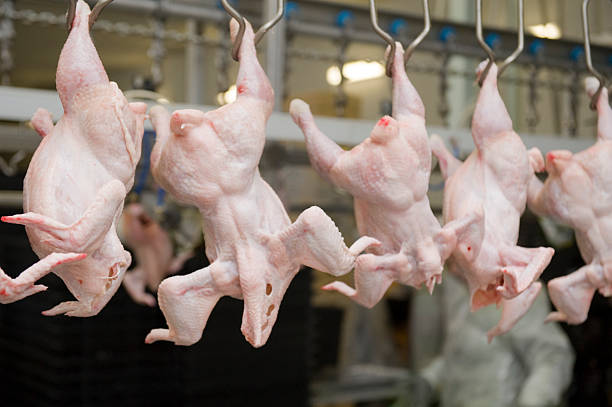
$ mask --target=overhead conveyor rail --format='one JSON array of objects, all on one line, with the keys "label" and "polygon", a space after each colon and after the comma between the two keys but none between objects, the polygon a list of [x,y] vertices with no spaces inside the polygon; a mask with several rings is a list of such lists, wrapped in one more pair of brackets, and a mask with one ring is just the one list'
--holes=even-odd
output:
[{"label": "overhead conveyor rail", "polygon": [[[347,6],[327,3],[320,0],[303,0],[299,2],[299,13],[292,13],[286,24],[280,25],[277,29],[286,30],[288,34],[313,36],[331,39],[339,39],[347,35],[354,41],[380,44],[380,39],[371,29],[368,5],[358,5],[350,7],[352,21],[350,29],[346,31],[334,24],[337,15],[344,10],[348,10]],[[223,21],[227,18],[225,12],[212,4],[196,5],[192,2],[160,0],[116,0],[113,4],[113,9],[136,13],[161,13],[164,17],[214,22]],[[453,54],[482,59],[482,51],[474,35],[474,25],[432,19],[431,24],[431,35],[427,36],[418,49],[436,53],[448,51],[447,45],[439,39],[439,32],[452,26],[454,38],[451,50]],[[571,58],[583,45],[582,41],[560,40],[544,40],[546,45],[538,57],[537,63],[544,67],[563,69],[575,69],[577,62]],[[380,7],[378,13],[381,26],[389,26],[394,19],[401,19],[405,21],[405,29],[401,30],[400,37],[413,38],[417,36],[423,20],[422,16],[386,10]],[[498,38],[499,47],[495,51],[505,55],[512,53],[516,40],[516,31],[493,28],[485,26],[485,32],[495,32]],[[609,61],[612,55],[610,48],[591,44],[592,61],[594,65],[600,66],[604,74],[612,74],[612,66]],[[244,6],[246,18],[257,23],[257,10],[262,10],[267,0],[249,0]],[[524,53],[516,60],[518,64],[536,63],[534,54]],[[527,46],[535,41],[542,41],[542,39],[526,33],[524,42]],[[586,72],[586,65],[580,60],[579,67]],[[65,4],[65,0],[53,0],[53,2]],[[0,17],[4,16],[4,10],[0,8]]]}]

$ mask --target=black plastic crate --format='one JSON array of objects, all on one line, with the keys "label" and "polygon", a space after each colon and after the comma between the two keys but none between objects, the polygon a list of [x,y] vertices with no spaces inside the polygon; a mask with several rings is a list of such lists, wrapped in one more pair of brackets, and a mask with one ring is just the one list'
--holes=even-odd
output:
[{"label": "black plastic crate", "polygon": [[[48,275],[41,282],[49,287],[47,291],[13,304],[0,306],[0,376],[4,406],[105,406],[259,406],[308,406],[309,362],[311,353],[310,271],[303,270],[294,279],[281,306],[277,322],[267,345],[260,349],[253,349],[245,340],[240,331],[243,302],[224,297],[214,309],[200,342],[192,347],[177,347],[169,343],[144,344],[144,338],[151,328],[166,327],[162,312],[133,303],[122,288],[98,316],[90,318],[44,317],[39,313],[71,297],[58,276]],[[0,224],[0,264],[8,274],[14,276],[35,262],[37,258],[31,251],[23,226]],[[185,273],[205,266],[202,249],[201,255],[185,264]]]}]

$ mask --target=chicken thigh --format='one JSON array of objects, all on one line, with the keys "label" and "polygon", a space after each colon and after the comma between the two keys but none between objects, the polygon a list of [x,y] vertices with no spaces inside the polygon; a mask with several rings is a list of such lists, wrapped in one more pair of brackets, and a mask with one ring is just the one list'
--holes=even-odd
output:
[{"label": "chicken thigh", "polygon": [[[353,267],[356,256],[368,246],[378,242],[369,238],[362,239],[348,249],[333,221],[318,207],[309,208],[292,224],[277,195],[260,176],[258,165],[264,149],[266,123],[273,110],[273,90],[257,59],[252,28],[248,23],[239,54],[240,65],[237,81],[238,96],[236,102],[207,113],[194,110],[178,110],[170,117],[162,107],[152,108],[151,115],[158,138],[152,154],[152,171],[157,182],[181,202],[197,206],[202,214],[207,256],[212,265],[188,275],[170,277],[162,282],[158,291],[158,300],[170,329],[154,329],[146,338],[147,344],[160,340],[171,341],[178,345],[190,345],[199,341],[210,314],[219,299],[226,295],[245,300],[241,331],[253,347],[261,347],[266,343],[277,317],[280,304],[286,290],[302,264],[336,275],[349,272]],[[231,33],[234,41],[238,31],[238,23],[231,20]]]},{"label": "chicken thigh", "polygon": [[[598,123],[598,140],[591,148],[576,154],[564,150],[549,152],[546,157],[545,168],[549,176],[543,184],[534,174],[528,192],[528,204],[531,210],[542,216],[546,216],[575,229],[577,244],[586,265],[573,273],[551,280],[548,284],[550,297],[558,311],[550,314],[548,321],[563,321],[572,324],[580,324],[586,320],[594,293],[598,290],[604,296],[612,296],[612,204],[609,199],[612,192],[612,111],[608,101],[608,91],[604,88],[597,101]],[[587,89],[592,97],[598,86],[598,81],[591,77],[587,83]],[[535,171],[544,171],[544,160],[541,155],[533,161]]]},{"label": "chicken thigh", "polygon": [[342,282],[334,282],[323,288],[338,291],[367,307],[372,307],[379,302],[393,281],[416,287],[426,284],[430,292],[440,281],[444,263],[455,247],[457,236],[465,232],[480,215],[473,213],[442,228],[431,210],[427,194],[431,168],[431,151],[425,123],[425,110],[420,97],[408,78],[405,69],[403,47],[397,42],[393,66],[393,117],[383,117],[376,125],[370,137],[350,151],[345,151],[324,135],[317,127],[308,105],[300,100],[292,101],[290,111],[293,119],[303,131],[311,163],[320,175],[354,195],[355,216],[360,234],[374,237],[382,243],[357,259],[355,271],[355,289]]},{"label": "chicken thigh", "polygon": [[192,257],[192,252],[183,253],[175,257],[172,242],[166,231],[146,213],[145,209],[141,204],[131,203],[124,209],[122,217],[123,235],[125,242],[133,252],[137,262],[137,267],[125,274],[123,284],[131,298],[137,303],[150,306],[155,306],[156,302],[154,297],[146,292],[146,288],[153,292],[157,292],[158,287],[162,280],[168,276],[177,273],[182,267],[185,261]]},{"label": "chicken thigh", "polygon": [[[88,256],[82,260],[57,265],[53,270],[64,282],[77,300],[62,303],[43,314],[48,315],[65,314],[69,316],[87,317],[95,315],[104,307],[121,284],[125,271],[132,261],[129,253],[124,250],[116,234],[116,223],[121,213],[126,192],[133,184],[135,168],[140,156],[140,147],[143,134],[146,104],[129,104],[117,85],[109,80],[89,34],[90,8],[84,1],[79,0],[70,33],[59,58],[56,80],[58,93],[64,109],[64,115],[54,127],[49,112],[39,109],[31,122],[43,138],[31,161],[24,183],[24,214],[1,218],[6,222],[25,225],[32,248],[40,258],[55,253],[84,253]],[[30,281],[41,277],[40,273],[28,270],[31,275],[18,277]]]},{"label": "chicken thigh", "polygon": [[[472,311],[491,304],[502,305],[502,314],[498,325],[488,332],[488,339],[507,332],[527,312],[542,287],[537,279],[549,263],[554,252],[553,248],[524,248],[517,246],[520,216],[525,211],[528,184],[533,173],[529,158],[537,154],[537,150],[528,153],[519,136],[513,131],[512,122],[497,89],[497,67],[493,64],[482,86],[473,118],[472,133],[476,149],[463,164],[447,150],[439,137],[432,137],[432,148],[439,161],[445,179],[444,204],[443,208],[445,222],[451,222],[476,212],[483,214],[479,227],[473,228],[462,236],[447,264],[450,270],[459,274],[466,280],[470,291]],[[482,74],[486,61],[478,67],[478,75]]]}]

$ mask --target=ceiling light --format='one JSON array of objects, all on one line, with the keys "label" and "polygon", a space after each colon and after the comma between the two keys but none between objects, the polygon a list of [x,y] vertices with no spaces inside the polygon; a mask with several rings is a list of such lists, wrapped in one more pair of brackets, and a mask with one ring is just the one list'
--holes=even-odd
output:
[{"label": "ceiling light", "polygon": [[554,23],[548,23],[544,24],[533,25],[528,27],[528,31],[535,36],[540,38],[553,39],[558,39],[562,36],[560,27]]},{"label": "ceiling light", "polygon": [[[346,80],[350,82],[357,82],[379,78],[385,75],[385,67],[378,62],[370,62],[363,60],[346,63],[343,68],[343,73]],[[326,78],[328,83],[333,86],[339,86],[342,80],[342,77],[338,66],[331,66],[326,73]]]},{"label": "ceiling light", "polygon": [[232,85],[227,91],[218,93],[217,96],[217,103],[220,105],[224,105],[232,103],[236,101],[237,97],[237,89],[236,85]]}]

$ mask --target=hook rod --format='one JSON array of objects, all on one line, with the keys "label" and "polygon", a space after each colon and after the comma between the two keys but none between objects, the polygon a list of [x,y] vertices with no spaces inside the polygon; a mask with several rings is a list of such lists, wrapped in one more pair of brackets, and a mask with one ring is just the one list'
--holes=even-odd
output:
[{"label": "hook rod", "polygon": [[232,48],[232,57],[235,61],[239,60],[238,54],[242,43],[242,41],[246,27],[246,23],[244,17],[236,10],[232,7],[228,0],[221,0],[221,4],[229,15],[239,23],[239,30]]},{"label": "hook rod", "polygon": [[422,42],[429,32],[431,28],[431,20],[430,16],[428,0],[423,0],[424,23],[424,27],[423,31],[419,35],[419,36],[412,41],[406,49],[405,54],[405,62],[407,62],[418,45]]},{"label": "hook rod", "polygon": [[278,9],[277,13],[273,18],[273,19],[262,25],[255,35],[255,45],[259,44],[265,34],[280,21],[281,21],[284,15],[285,11],[285,4],[284,0],[277,0],[277,9]]},{"label": "hook rod", "polygon": [[[239,12],[232,7],[228,0],[221,0],[221,3],[227,13],[239,23],[239,30],[237,34],[235,42],[232,49],[232,56],[235,61],[239,61],[239,52],[243,39],[246,26],[246,20]],[[262,25],[256,33],[254,39],[255,45],[259,44],[265,34],[279,22],[283,18],[285,11],[285,0],[277,0],[277,6],[278,10],[276,15],[269,21]]]},{"label": "hook rod", "polygon": [[[476,0],[476,19],[477,39],[479,44],[485,51],[488,57],[488,63],[481,75],[478,82],[481,87],[491,67],[495,61],[495,54],[483,38],[482,11],[482,0]],[[510,56],[507,57],[499,66],[498,73],[498,77],[500,77],[504,70],[513,62],[514,62],[524,49],[524,0],[518,0],[518,27],[517,31],[518,43],[517,47]]]},{"label": "hook rod", "polygon": [[379,26],[375,0],[370,0],[370,16],[371,24],[374,30],[391,48],[391,49],[386,62],[386,73],[388,77],[392,77],[392,70],[393,62],[395,55],[396,48],[396,44],[393,38]]},{"label": "hook rod", "polygon": [[493,51],[485,41],[483,37],[482,12],[482,0],[476,0],[476,34],[479,45],[481,46],[486,53],[488,57],[488,63],[481,75],[478,83],[481,87],[491,67],[495,61],[495,55]]},{"label": "hook rod", "polygon": [[514,52],[509,56],[501,63],[499,65],[498,73],[498,77],[502,74],[505,69],[512,63],[513,63],[522,52],[524,48],[524,0],[518,0],[518,13],[517,17],[518,23],[518,28],[517,32],[518,40],[518,45]]},{"label": "hook rod", "polygon": [[593,67],[590,43],[590,30],[588,16],[588,7],[591,0],[583,0],[582,9],[582,17],[584,40],[585,58],[588,71],[598,79],[600,86],[593,96],[591,100],[590,106],[592,110],[595,110],[598,99],[602,91],[606,86],[606,78]]}]

